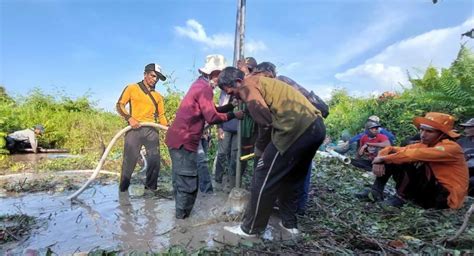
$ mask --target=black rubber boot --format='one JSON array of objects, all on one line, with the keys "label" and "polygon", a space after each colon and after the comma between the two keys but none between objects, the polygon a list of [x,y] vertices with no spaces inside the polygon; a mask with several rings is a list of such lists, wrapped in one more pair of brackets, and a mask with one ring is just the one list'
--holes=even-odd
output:
[{"label": "black rubber boot", "polygon": [[381,177],[377,177],[373,184],[371,188],[368,188],[363,191],[356,194],[355,196],[360,199],[375,202],[382,201],[383,199],[383,194],[384,188],[386,184],[388,181],[389,176],[387,177],[383,176]]},{"label": "black rubber boot", "polygon": [[356,197],[361,200],[368,201],[376,202],[384,200],[383,199],[383,194],[380,192],[371,188],[367,188],[361,192],[355,194]]},{"label": "black rubber boot", "polygon": [[395,195],[382,202],[382,206],[389,206],[393,207],[400,208],[404,205],[406,204],[406,200],[396,195]]}]

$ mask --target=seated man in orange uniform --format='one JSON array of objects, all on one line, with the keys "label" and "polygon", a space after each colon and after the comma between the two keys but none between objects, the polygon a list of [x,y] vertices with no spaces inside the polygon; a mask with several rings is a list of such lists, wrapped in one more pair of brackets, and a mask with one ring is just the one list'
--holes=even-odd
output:
[{"label": "seated man in orange uniform", "polygon": [[461,207],[467,194],[468,184],[468,170],[461,147],[454,140],[460,135],[452,131],[454,124],[454,118],[448,114],[429,112],[423,117],[416,117],[412,121],[421,132],[421,142],[402,147],[387,147],[380,151],[378,155],[373,161],[373,172],[377,177],[371,189],[357,195],[360,198],[369,198],[370,193],[376,201],[382,200],[384,187],[390,177],[393,176],[396,184],[396,195],[384,201],[385,205],[401,207],[409,200],[424,208],[434,208],[438,209],[451,208],[456,209]]}]

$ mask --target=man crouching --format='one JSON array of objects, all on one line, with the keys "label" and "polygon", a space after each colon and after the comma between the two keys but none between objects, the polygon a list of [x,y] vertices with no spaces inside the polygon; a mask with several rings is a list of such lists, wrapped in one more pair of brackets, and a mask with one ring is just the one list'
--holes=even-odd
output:
[{"label": "man crouching", "polygon": [[448,114],[433,112],[429,112],[423,117],[416,117],[412,120],[416,127],[420,129],[421,135],[421,142],[402,147],[388,147],[383,149],[373,161],[372,171],[377,177],[372,188],[356,195],[363,200],[371,196],[377,201],[383,200],[383,189],[392,175],[396,184],[396,195],[383,202],[383,204],[396,207],[401,207],[409,200],[424,208],[434,208],[438,209],[451,208],[456,209],[461,207],[467,194],[468,184],[468,170],[461,147],[452,140],[460,135],[452,131],[454,124],[454,118]]}]

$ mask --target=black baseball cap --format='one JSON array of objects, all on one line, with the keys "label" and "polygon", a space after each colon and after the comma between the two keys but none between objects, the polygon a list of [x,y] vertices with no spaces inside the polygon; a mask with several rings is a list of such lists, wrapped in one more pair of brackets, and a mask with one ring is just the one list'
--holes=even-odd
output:
[{"label": "black baseball cap", "polygon": [[158,64],[154,63],[151,63],[145,66],[145,72],[150,71],[155,71],[156,74],[160,80],[165,81],[166,79],[166,77],[162,74],[162,70],[160,66]]}]

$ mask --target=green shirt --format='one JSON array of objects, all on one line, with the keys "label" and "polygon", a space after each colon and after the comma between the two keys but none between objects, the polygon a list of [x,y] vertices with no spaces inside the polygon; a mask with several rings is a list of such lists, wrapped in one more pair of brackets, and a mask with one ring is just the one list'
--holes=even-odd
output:
[{"label": "green shirt", "polygon": [[322,113],[317,109],[298,91],[289,85],[279,80],[260,76],[252,76],[244,79],[244,85],[240,88],[239,93],[242,99],[247,103],[250,113],[254,119],[259,125],[272,127],[272,142],[282,155],[305,131]]}]

